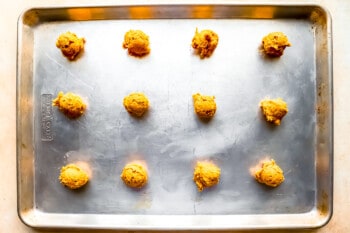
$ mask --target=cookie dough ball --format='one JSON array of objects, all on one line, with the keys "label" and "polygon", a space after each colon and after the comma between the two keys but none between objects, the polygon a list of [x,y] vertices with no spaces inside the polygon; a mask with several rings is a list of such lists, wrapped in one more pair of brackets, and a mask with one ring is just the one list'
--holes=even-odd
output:
[{"label": "cookie dough ball", "polygon": [[198,191],[203,191],[205,187],[206,188],[211,187],[217,184],[218,184],[220,177],[221,172],[220,168],[211,162],[209,161],[204,161],[200,162],[199,160],[196,165],[194,172],[193,179],[195,183],[197,186]]},{"label": "cookie dough ball", "polygon": [[128,53],[133,56],[141,57],[146,55],[150,53],[150,49],[149,44],[150,44],[149,40],[149,36],[142,31],[140,30],[129,30],[125,35],[124,37],[123,48],[128,49]]},{"label": "cookie dough ball", "polygon": [[87,183],[89,179],[88,174],[75,164],[69,164],[61,168],[59,179],[62,184],[71,189],[77,189],[83,186]]},{"label": "cookie dough ball", "polygon": [[259,182],[271,187],[276,187],[280,185],[284,180],[283,170],[277,165],[273,159],[270,160],[262,162],[260,167],[255,173],[255,179]]},{"label": "cookie dough ball", "polygon": [[57,106],[61,112],[62,112],[67,116],[72,119],[80,117],[84,112],[86,109],[86,105],[80,96],[77,95],[73,93],[69,92],[65,94],[63,92],[59,92],[57,97],[53,100],[53,106]]},{"label": "cookie dough ball", "polygon": [[64,33],[60,35],[56,42],[56,47],[60,49],[63,55],[67,57],[70,60],[74,60],[76,57],[84,48],[85,39],[83,38],[78,38],[77,35],[68,31],[69,32]]},{"label": "cookie dough ball", "polygon": [[280,98],[275,98],[277,99],[265,99],[260,102],[260,107],[267,121],[270,122],[274,123],[276,125],[280,125],[282,118],[287,114],[288,110],[287,103]]},{"label": "cookie dough ball", "polygon": [[142,93],[131,93],[131,94],[125,97],[123,101],[123,104],[126,110],[132,115],[138,117],[140,117],[148,110],[149,106],[149,101],[147,97]]},{"label": "cookie dough ball", "polygon": [[131,163],[126,165],[123,170],[120,177],[124,182],[126,185],[132,188],[141,188],[145,185],[146,185],[148,178],[148,176],[146,168],[139,163],[135,162],[136,163]]},{"label": "cookie dough ball", "polygon": [[203,30],[199,32],[197,28],[196,29],[195,34],[192,40],[192,46],[197,52],[201,58],[210,57],[216,48],[218,43],[219,38],[217,34],[214,31],[210,30]]},{"label": "cookie dough ball", "polygon": [[278,57],[282,56],[285,48],[291,46],[291,44],[288,40],[287,36],[284,33],[280,32],[272,32],[265,36],[262,41],[262,46],[265,53],[270,56],[274,57]]},{"label": "cookie dough ball", "polygon": [[214,116],[216,111],[216,107],[215,96],[205,96],[198,93],[193,95],[194,109],[197,115],[202,119],[206,120],[210,119]]}]

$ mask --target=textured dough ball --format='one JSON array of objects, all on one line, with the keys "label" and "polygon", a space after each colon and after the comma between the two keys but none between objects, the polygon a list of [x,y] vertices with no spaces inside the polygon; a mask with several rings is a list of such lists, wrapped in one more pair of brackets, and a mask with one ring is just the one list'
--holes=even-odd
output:
[{"label": "textured dough ball", "polygon": [[192,40],[192,46],[197,52],[201,58],[210,57],[216,48],[218,43],[219,38],[217,34],[214,31],[210,30],[203,30],[199,32],[197,28],[196,29],[195,34]]},{"label": "textured dough ball", "polygon": [[77,189],[83,186],[87,183],[89,179],[88,174],[75,164],[69,164],[61,168],[59,179],[62,184],[70,188],[71,189]]},{"label": "textured dough ball", "polygon": [[263,113],[267,121],[270,122],[274,123],[276,125],[280,125],[282,118],[287,114],[288,110],[287,103],[280,98],[275,98],[277,99],[265,99],[260,102],[260,106]]},{"label": "textured dough ball", "polygon": [[204,188],[206,188],[211,187],[219,183],[221,171],[220,168],[211,162],[207,161],[203,161],[201,162],[197,162],[196,166],[194,170],[193,180],[197,186],[198,191],[202,192]]},{"label": "textured dough ball", "polygon": [[60,35],[56,42],[56,47],[60,49],[63,55],[67,57],[70,60],[74,60],[76,57],[84,48],[85,39],[83,38],[78,38],[76,34],[68,31],[69,32],[64,33]]},{"label": "textured dough ball", "polygon": [[123,101],[123,104],[126,110],[131,114],[137,117],[140,117],[148,110],[149,106],[149,101],[147,97],[142,93],[131,93],[131,94],[125,97]]},{"label": "textured dough ball", "polygon": [[205,119],[210,119],[214,116],[216,111],[216,107],[215,96],[205,96],[198,93],[191,96],[193,97],[194,105],[194,109],[196,113],[200,118]]},{"label": "textured dough ball", "polygon": [[262,162],[260,169],[258,169],[255,173],[255,179],[259,182],[264,184],[268,186],[275,187],[279,186],[284,180],[283,170],[277,165],[273,159],[270,159],[272,160]]},{"label": "textured dough ball", "polygon": [[128,49],[128,53],[131,55],[140,57],[146,55],[150,53],[150,49],[149,44],[150,44],[149,40],[149,36],[142,31],[140,30],[130,30],[125,34],[124,38],[123,47],[127,49]]},{"label": "textured dough ball", "polygon": [[67,116],[70,118],[75,118],[80,117],[84,113],[86,109],[86,105],[80,96],[77,95],[73,93],[69,92],[65,94],[63,92],[59,92],[57,97],[53,100],[53,106],[57,106],[61,112],[62,112]]},{"label": "textured dough ball", "polygon": [[147,171],[145,167],[138,163],[128,163],[124,168],[121,174],[121,178],[127,186],[134,188],[142,188],[147,183],[148,177]]},{"label": "textured dough ball", "polygon": [[270,56],[277,57],[278,57],[282,56],[285,48],[291,46],[291,44],[288,40],[287,36],[284,33],[280,32],[273,32],[271,33],[270,33],[263,38],[262,43],[263,49],[266,54]]}]

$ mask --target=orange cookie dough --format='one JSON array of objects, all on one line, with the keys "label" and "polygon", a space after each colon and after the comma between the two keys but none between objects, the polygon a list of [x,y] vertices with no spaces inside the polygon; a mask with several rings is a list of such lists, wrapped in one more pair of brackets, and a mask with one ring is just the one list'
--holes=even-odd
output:
[{"label": "orange cookie dough", "polygon": [[65,95],[63,92],[59,92],[57,97],[53,100],[53,106],[57,106],[61,112],[62,112],[67,116],[72,119],[80,117],[84,112],[86,109],[86,105],[80,96],[70,92],[67,92]]},{"label": "orange cookie dough", "polygon": [[215,114],[216,110],[216,107],[215,96],[204,96],[198,93],[193,95],[194,109],[197,115],[202,119],[208,119],[212,118]]},{"label": "orange cookie dough", "polygon": [[280,125],[282,118],[287,114],[288,110],[287,103],[280,98],[275,98],[277,99],[265,99],[260,102],[260,107],[267,121],[270,122],[274,123],[276,125]]},{"label": "orange cookie dough", "polygon": [[59,179],[61,183],[71,189],[77,189],[83,186],[87,183],[89,179],[88,174],[75,164],[69,164],[61,168]]},{"label": "orange cookie dough", "polygon": [[201,192],[205,188],[211,187],[217,184],[218,184],[220,177],[221,172],[220,168],[211,162],[207,161],[201,161],[203,162],[198,161],[196,165],[194,172],[193,179],[196,185],[197,185],[197,190]]},{"label": "orange cookie dough", "polygon": [[74,60],[76,57],[84,48],[85,39],[83,38],[78,38],[77,35],[68,31],[69,32],[64,33],[60,35],[56,42],[56,47],[60,49],[63,55],[67,57],[70,60]]},{"label": "orange cookie dough", "polygon": [[128,53],[131,55],[135,56],[140,57],[144,56],[150,53],[150,49],[149,44],[150,44],[149,40],[149,36],[142,31],[140,30],[129,30],[125,35],[124,37],[123,48],[128,49]]},{"label": "orange cookie dough", "polygon": [[287,36],[284,33],[280,32],[272,32],[265,36],[262,40],[262,46],[265,53],[270,56],[277,57],[278,57],[282,56],[285,48],[291,46],[291,44],[288,40]]},{"label": "orange cookie dough", "polygon": [[125,166],[121,174],[121,178],[127,186],[134,188],[141,188],[145,185],[146,185],[148,178],[148,176],[146,168],[139,163],[135,162],[134,163],[130,163]]},{"label": "orange cookie dough", "polygon": [[273,159],[262,162],[259,169],[255,172],[255,179],[259,182],[264,184],[268,186],[275,187],[279,186],[284,180],[283,170],[277,165]]},{"label": "orange cookie dough", "polygon": [[195,34],[192,40],[192,46],[197,52],[201,58],[210,57],[216,48],[218,43],[219,38],[217,34],[211,30],[203,30],[199,32],[197,28],[196,29]]},{"label": "orange cookie dough", "polygon": [[148,110],[149,106],[149,101],[147,97],[142,93],[131,93],[131,94],[125,97],[123,101],[123,104],[126,110],[132,115],[137,116],[135,117],[140,117]]}]

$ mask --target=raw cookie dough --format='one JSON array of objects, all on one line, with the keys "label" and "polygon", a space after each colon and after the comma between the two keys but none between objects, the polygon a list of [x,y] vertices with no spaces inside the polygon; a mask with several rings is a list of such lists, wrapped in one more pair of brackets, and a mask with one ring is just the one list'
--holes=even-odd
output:
[{"label": "raw cookie dough", "polygon": [[280,32],[272,32],[265,36],[262,41],[262,46],[265,53],[270,56],[277,57],[278,57],[282,56],[285,48],[291,46],[291,44],[288,40],[287,36],[284,33]]},{"label": "raw cookie dough", "polygon": [[89,179],[88,174],[75,164],[69,164],[61,168],[59,179],[62,184],[70,188],[71,189],[77,189],[83,186],[87,183]]},{"label": "raw cookie dough", "polygon": [[128,49],[129,54],[134,56],[141,57],[150,53],[150,49],[149,44],[150,44],[149,40],[149,36],[142,31],[140,30],[130,30],[125,34],[124,38],[123,47],[124,48]]},{"label": "raw cookie dough", "polygon": [[74,60],[76,57],[84,48],[85,39],[83,38],[78,38],[76,34],[68,31],[69,32],[64,33],[60,35],[56,42],[56,47],[60,49],[64,56],[65,56],[70,60]]},{"label": "raw cookie dough", "polygon": [[53,106],[57,106],[61,112],[62,112],[67,116],[72,119],[80,117],[84,112],[86,109],[86,105],[83,101],[81,97],[73,93],[69,92],[68,91],[65,95],[63,92],[59,92],[57,97],[53,100]]},{"label": "raw cookie dough", "polygon": [[121,174],[121,178],[127,186],[134,188],[141,188],[147,183],[148,177],[146,168],[139,163],[135,163],[137,162],[133,163],[130,163],[125,166]]},{"label": "raw cookie dough", "polygon": [[273,159],[267,161],[265,161],[261,163],[261,167],[255,172],[255,179],[259,182],[264,184],[268,186],[275,187],[279,186],[284,180],[284,177],[282,169],[277,165]]},{"label": "raw cookie dough", "polygon": [[131,93],[131,94],[125,97],[123,101],[123,104],[126,110],[131,114],[137,117],[140,117],[148,110],[149,106],[149,101],[147,97],[142,93]]},{"label": "raw cookie dough", "polygon": [[277,99],[265,99],[260,102],[260,107],[267,121],[270,122],[274,123],[276,125],[280,125],[282,118],[287,114],[288,110],[287,103],[280,98],[275,98]]},{"label": "raw cookie dough", "polygon": [[200,191],[201,192],[205,188],[211,187],[215,185],[219,182],[221,172],[220,168],[211,162],[207,161],[203,161],[201,162],[197,162],[194,172],[193,179],[197,186],[199,192]]},{"label": "raw cookie dough", "polygon": [[212,118],[215,114],[216,110],[216,107],[215,96],[205,96],[198,93],[197,93],[192,96],[193,97],[194,105],[194,109],[197,115],[202,119],[208,119]]},{"label": "raw cookie dough", "polygon": [[219,38],[217,34],[211,30],[203,30],[199,32],[197,28],[196,29],[195,34],[192,40],[192,46],[197,52],[201,58],[210,57],[216,48],[218,43]]}]

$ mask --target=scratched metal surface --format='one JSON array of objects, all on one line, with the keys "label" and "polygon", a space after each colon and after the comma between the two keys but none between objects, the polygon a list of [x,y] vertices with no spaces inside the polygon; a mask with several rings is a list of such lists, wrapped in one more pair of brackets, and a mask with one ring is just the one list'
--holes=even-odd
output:
[{"label": "scratched metal surface", "polygon": [[[179,229],[184,226],[199,227],[194,223],[178,220],[175,216],[252,216],[295,216],[299,216],[296,227],[306,225],[313,227],[320,223],[305,223],[301,221],[303,214],[314,214],[320,204],[318,197],[321,190],[319,179],[330,179],[331,173],[318,173],[317,164],[324,163],[329,170],[331,165],[319,159],[318,138],[330,139],[331,131],[322,133],[316,109],[320,100],[318,83],[331,80],[327,75],[319,76],[316,54],[318,49],[318,27],[306,17],[299,18],[289,17],[277,19],[236,18],[172,19],[116,19],[96,20],[78,21],[70,20],[44,21],[35,26],[29,26],[31,40],[22,40],[32,45],[32,84],[27,91],[32,99],[29,114],[32,118],[33,168],[32,173],[32,208],[43,214],[56,214],[61,217],[76,216],[83,219],[88,214],[99,217],[106,215],[116,217],[133,216],[136,223],[118,224],[104,221],[93,223],[92,227],[121,228],[126,227],[157,228],[161,223],[146,223],[142,221],[143,217],[157,215],[173,217]],[[277,188],[267,188],[255,181],[248,170],[265,157],[274,158],[284,171],[286,181]],[[199,194],[192,179],[194,163],[202,159],[210,159],[220,166],[222,172],[220,184]],[[69,119],[49,104],[59,91],[77,93],[89,104],[86,113],[77,120]],[[58,180],[60,168],[68,163],[80,163],[90,168],[91,176],[88,186],[74,192],[62,186]],[[149,173],[149,181],[147,186],[138,191],[127,188],[119,178],[123,165],[135,159],[146,161]],[[141,59],[132,57],[121,47],[124,33],[130,29],[141,29],[150,36],[151,54]],[[219,36],[219,45],[210,59],[201,59],[194,54],[190,44],[196,28],[203,29],[213,29]],[[282,31],[287,35],[292,45],[279,60],[264,57],[259,48],[262,37],[271,31]],[[259,110],[259,101],[266,97],[282,97],[288,104],[289,111],[278,128],[266,123]],[[58,35],[69,30],[86,39],[85,50],[75,62],[68,61],[54,45]],[[208,123],[201,122],[193,112],[192,94],[197,93],[216,96],[217,110],[215,117]],[[123,98],[131,92],[144,92],[150,100],[151,108],[143,119],[135,119],[126,112],[122,104]],[[66,226],[90,227],[88,220],[44,224],[40,220],[38,226]],[[261,226],[273,227],[279,225],[262,221]],[[218,224],[205,222],[207,227],[220,228]],[[244,221],[228,228],[244,227]],[[24,184],[20,181],[20,199]],[[330,94],[326,89],[323,94],[327,99]],[[327,147],[327,157],[330,161],[331,153]],[[321,191],[332,188],[330,183]],[[328,204],[326,214],[331,212]],[[288,219],[284,219],[287,228]],[[323,62],[326,67],[331,64]]]}]

